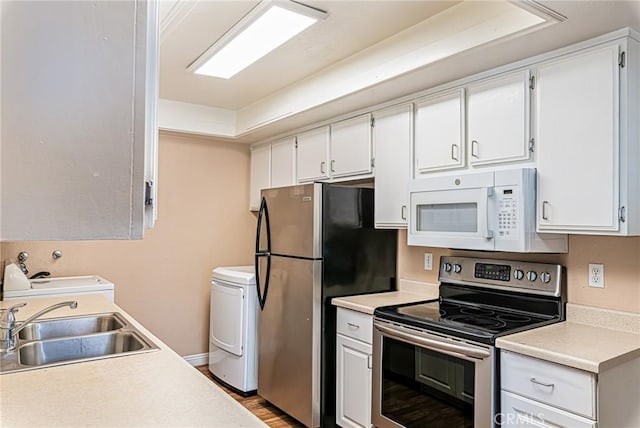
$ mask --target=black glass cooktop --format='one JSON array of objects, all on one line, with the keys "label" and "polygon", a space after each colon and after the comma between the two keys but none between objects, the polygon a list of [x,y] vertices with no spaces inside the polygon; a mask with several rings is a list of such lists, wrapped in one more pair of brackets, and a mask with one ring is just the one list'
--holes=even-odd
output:
[{"label": "black glass cooktop", "polygon": [[423,329],[430,330],[483,343],[493,344],[496,337],[559,321],[559,317],[512,310],[486,305],[479,305],[441,299],[429,301],[379,308],[375,312],[376,317],[405,324]]}]

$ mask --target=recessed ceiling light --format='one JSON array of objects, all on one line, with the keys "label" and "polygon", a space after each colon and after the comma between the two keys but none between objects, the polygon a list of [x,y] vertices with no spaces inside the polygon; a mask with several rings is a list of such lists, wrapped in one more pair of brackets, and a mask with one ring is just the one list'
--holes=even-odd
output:
[{"label": "recessed ceiling light", "polygon": [[267,1],[262,2],[241,20],[236,25],[189,66],[188,70],[199,74],[228,79],[264,56],[327,15],[325,12],[291,1]]}]

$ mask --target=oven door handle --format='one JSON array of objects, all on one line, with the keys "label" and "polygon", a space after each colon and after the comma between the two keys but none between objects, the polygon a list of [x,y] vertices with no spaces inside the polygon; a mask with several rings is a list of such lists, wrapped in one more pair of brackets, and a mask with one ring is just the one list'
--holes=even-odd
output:
[{"label": "oven door handle", "polygon": [[476,347],[454,344],[409,333],[375,323],[373,326],[386,336],[395,339],[421,347],[437,351],[443,351],[472,358],[483,359],[490,357],[490,351]]}]

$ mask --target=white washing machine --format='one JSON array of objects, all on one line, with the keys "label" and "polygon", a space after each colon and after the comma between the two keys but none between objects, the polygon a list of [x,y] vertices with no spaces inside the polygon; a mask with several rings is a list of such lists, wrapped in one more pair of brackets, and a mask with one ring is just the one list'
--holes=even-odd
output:
[{"label": "white washing machine", "polygon": [[3,300],[15,300],[29,298],[56,297],[64,298],[79,295],[96,294],[100,294],[106,297],[110,302],[114,302],[114,284],[100,276],[92,275],[90,276],[56,277],[57,278],[40,278],[30,280],[30,288],[22,290],[3,291]]},{"label": "white washing machine", "polygon": [[238,267],[221,267],[214,269],[212,275],[210,305],[210,328],[209,371],[218,379],[237,390],[246,394],[255,392],[257,388],[257,330],[258,310],[254,266],[240,266]]}]

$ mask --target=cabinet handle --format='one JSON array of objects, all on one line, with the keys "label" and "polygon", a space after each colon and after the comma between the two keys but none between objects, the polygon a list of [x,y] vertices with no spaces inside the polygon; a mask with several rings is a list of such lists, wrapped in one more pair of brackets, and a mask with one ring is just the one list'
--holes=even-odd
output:
[{"label": "cabinet handle", "polygon": [[357,329],[361,328],[360,327],[359,325],[348,322],[347,321],[347,325],[352,328]]},{"label": "cabinet handle", "polygon": [[325,161],[321,161],[320,166],[320,170],[322,174],[326,173],[326,163]]},{"label": "cabinet handle", "polygon": [[477,140],[472,140],[471,149],[471,153],[472,157],[479,158],[478,153],[478,148],[479,144]]},{"label": "cabinet handle", "polygon": [[456,152],[457,152],[458,147],[456,144],[452,144],[451,147],[451,156],[452,160],[459,161],[458,156]]},{"label": "cabinet handle", "polygon": [[373,354],[369,354],[367,357],[367,365],[368,369],[372,369],[373,368],[372,355]]},{"label": "cabinet handle", "polygon": [[531,379],[530,377],[530,382],[545,387],[553,389],[555,386],[555,384],[551,383],[544,383],[537,380],[533,377]]},{"label": "cabinet handle", "polygon": [[330,165],[331,172],[335,172],[335,162],[336,162],[335,160],[331,160]]},{"label": "cabinet handle", "polygon": [[543,200],[542,211],[542,219],[544,220],[548,220],[547,211],[546,207],[547,207],[548,204],[549,206],[549,202],[545,200],[544,202]]},{"label": "cabinet handle", "polygon": [[406,205],[403,205],[401,208],[401,217],[403,220],[407,220],[406,211]]}]

